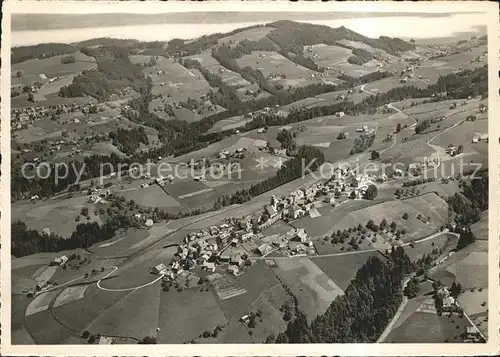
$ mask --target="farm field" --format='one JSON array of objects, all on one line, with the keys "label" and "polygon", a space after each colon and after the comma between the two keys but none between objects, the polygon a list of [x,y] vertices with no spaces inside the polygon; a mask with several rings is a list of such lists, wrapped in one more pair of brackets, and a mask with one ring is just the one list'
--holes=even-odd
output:
[{"label": "farm field", "polygon": [[487,265],[488,255],[487,251],[479,250],[477,245],[474,244],[454,254],[446,261],[434,270],[433,270],[429,277],[440,281],[444,284],[449,286],[454,281],[461,284],[463,288],[467,289],[480,288],[486,288],[488,285],[488,270]]},{"label": "farm field", "polygon": [[249,67],[260,70],[266,78],[270,76],[274,73],[278,73],[285,76],[285,80],[295,80],[317,73],[309,69],[294,63],[277,52],[265,51],[254,51],[250,54],[242,57],[236,60],[240,68]]},{"label": "farm field", "polygon": [[354,278],[357,271],[369,258],[378,254],[377,252],[364,252],[359,254],[327,257],[312,257],[311,259],[334,283],[341,289],[345,291],[353,278]]},{"label": "farm field", "polygon": [[18,220],[26,223],[29,228],[41,231],[46,227],[52,232],[60,235],[64,237],[69,237],[79,222],[74,221],[76,217],[80,217],[83,222],[84,218],[79,216],[83,207],[87,207],[90,219],[85,221],[102,223],[99,217],[94,214],[94,204],[88,203],[88,197],[74,197],[67,199],[50,199],[42,201],[37,201],[34,205],[30,202],[17,202],[12,205],[12,214],[13,220]]},{"label": "farm field", "polygon": [[250,119],[246,119],[245,120],[243,116],[237,116],[221,120],[216,123],[215,124],[208,132],[208,133],[212,133],[224,131],[232,129],[236,129],[244,125],[252,120],[250,117]]},{"label": "farm field", "polygon": [[257,261],[243,274],[235,279],[238,287],[243,288],[246,292],[230,298],[222,300],[219,299],[219,304],[225,316],[230,320],[236,319],[237,320],[244,315],[250,313],[249,308],[261,297],[262,293],[271,289],[281,284],[278,279],[277,279],[273,270],[263,261]]},{"label": "farm field", "polygon": [[120,192],[120,195],[127,200],[134,200],[134,202],[143,207],[147,207],[158,208],[170,213],[176,213],[182,210],[181,204],[173,197],[169,195],[158,185],[155,184],[148,187],[142,188],[138,188],[134,190]]},{"label": "farm field", "polygon": [[158,326],[160,303],[161,287],[157,284],[140,289],[131,291],[125,296],[102,314],[92,323],[91,327],[92,333],[98,333],[105,335],[128,337],[139,339],[149,335],[155,334]]},{"label": "farm field", "polygon": [[423,255],[427,255],[432,254],[433,250],[442,251],[442,255],[449,253],[451,250],[456,248],[456,244],[458,241],[458,237],[452,234],[444,233],[438,236],[433,239],[422,242],[416,243],[413,247],[407,246],[405,248],[406,253],[412,261],[416,261],[422,258]]},{"label": "farm field", "polygon": [[[313,58],[314,62],[320,66],[326,68],[330,66],[334,66],[340,63],[346,62],[348,58],[352,55],[352,50],[342,47],[333,45],[317,44],[319,45],[308,46],[304,46],[311,48],[311,52],[305,49],[303,56]],[[315,58],[312,57],[316,54],[318,56]]]},{"label": "farm field", "polygon": [[198,61],[201,65],[212,73],[216,75],[227,85],[233,87],[237,87],[236,91],[239,99],[244,102],[254,99],[257,100],[270,96],[269,93],[261,91],[259,87],[256,83],[251,83],[243,78],[240,74],[227,69],[218,63],[219,62],[209,54],[203,53],[204,54],[189,56],[185,57],[185,58]]},{"label": "farm field", "polygon": [[258,41],[266,36],[270,32],[274,31],[274,28],[265,26],[267,27],[262,27],[247,29],[236,33],[229,36],[224,37],[218,40],[219,45],[225,44],[223,45],[230,45],[234,43],[240,42],[244,40],[254,41]]},{"label": "farm field", "polygon": [[[63,65],[64,44],[36,44],[13,50],[11,113],[13,184],[12,221],[24,222],[28,231],[14,225],[11,262],[11,332],[14,342],[30,344],[94,344],[81,336],[84,331],[115,344],[140,343],[147,336],[159,344],[186,344],[300,342],[314,334],[348,340],[370,336],[387,319],[376,319],[379,309],[398,314],[384,334],[385,343],[460,343],[471,319],[487,335],[488,313],[488,209],[470,228],[475,240],[457,232],[476,218],[477,208],[487,208],[484,175],[474,188],[466,188],[469,178],[456,179],[457,169],[488,168],[488,102],[485,70],[487,46],[468,48],[484,42],[482,27],[438,45],[421,45],[405,35],[399,38],[376,34],[369,38],[343,26],[336,29],[316,25],[326,14],[313,21],[298,15],[290,21],[262,12],[258,22],[277,21],[267,26],[254,26],[218,33],[148,42],[102,38],[74,45],[76,62]],[[362,313],[350,308],[350,319],[374,324],[339,336],[342,321],[330,320],[333,315],[345,316],[344,305],[311,327],[311,322],[328,310],[334,300],[353,290],[354,278],[359,291],[381,296],[396,291],[400,282],[385,278],[408,274],[408,260],[419,281],[416,296],[388,301],[387,305],[364,301]],[[76,186],[66,182],[56,186],[15,177],[24,163],[72,163],[76,160],[89,165]],[[436,284],[461,284],[462,291],[453,295],[467,316],[437,313],[433,296]],[[318,158],[325,163],[318,171],[273,187],[299,175],[295,147],[301,155]],[[59,91],[85,70],[101,71],[68,88],[67,95],[96,92],[95,97],[59,98]],[[98,62],[77,49],[103,42],[116,49],[99,51]],[[454,74],[427,91],[415,93],[402,86],[428,87],[444,74]],[[422,177],[436,179],[422,184],[407,165],[421,163]],[[108,162],[116,174],[97,177],[100,161]],[[366,264],[378,271],[366,281]],[[221,16],[237,17],[250,26],[245,13]],[[461,191],[469,200],[448,199]],[[206,22],[200,12],[191,24]],[[303,327],[295,317],[305,317],[309,326]],[[255,130],[244,127],[254,119]],[[426,159],[437,159],[435,169]],[[98,95],[117,91],[106,99]],[[275,187],[254,197],[256,191]],[[396,246],[398,257],[388,254]],[[424,93],[429,98],[409,98]],[[458,145],[458,155],[448,154]],[[468,52],[437,57],[455,51]],[[248,190],[260,182],[259,190]],[[62,246],[75,249],[56,251]]]},{"label": "farm field", "polygon": [[[188,342],[196,338],[205,331],[212,331],[220,324],[224,324],[227,320],[223,313],[219,307],[213,294],[210,290],[201,292],[196,289],[179,292],[174,290],[160,293],[160,302],[158,327],[161,329],[158,335],[158,343],[181,343]],[[176,325],[176,329],[171,327]]]},{"label": "farm field", "polygon": [[278,267],[275,271],[292,291],[298,300],[300,308],[304,313],[310,322],[319,314],[322,314],[336,297],[344,294],[343,290],[334,282],[312,261],[306,258],[301,259],[285,260],[275,260]]},{"label": "farm field", "polygon": [[392,330],[388,337],[384,342],[393,343],[424,343],[442,343],[446,341],[451,343],[460,341],[459,335],[463,333],[469,325],[465,318],[461,319],[455,316],[451,318],[445,315],[439,316],[438,315],[424,312],[415,312],[400,326]]},{"label": "farm field", "polygon": [[[61,59],[69,55],[57,56],[40,60],[34,59],[12,65],[11,71],[12,75],[11,85],[30,85],[37,81],[44,82],[48,79],[55,77],[61,77],[79,73],[84,70],[88,70],[96,67],[96,62],[95,58],[87,56],[80,52],[74,53],[75,63],[62,64]],[[17,77],[18,70],[22,73],[21,77]]]}]

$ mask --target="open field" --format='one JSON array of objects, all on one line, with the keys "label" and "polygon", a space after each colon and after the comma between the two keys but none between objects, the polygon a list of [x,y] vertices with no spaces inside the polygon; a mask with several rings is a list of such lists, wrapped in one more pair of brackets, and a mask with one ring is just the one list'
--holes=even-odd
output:
[{"label": "open field", "polygon": [[251,306],[251,310],[254,312],[260,310],[262,313],[261,322],[259,318],[256,322],[256,327],[252,331],[252,340],[256,343],[261,343],[272,333],[286,329],[286,323],[283,318],[283,313],[279,311],[280,307],[288,301],[290,301],[290,297],[281,285],[277,285],[265,291],[260,296]]},{"label": "open field", "polygon": [[227,319],[238,319],[242,316],[249,313],[249,309],[255,301],[259,299],[262,293],[280,284],[273,272],[264,261],[257,261],[243,274],[236,278],[237,284],[248,292],[223,300],[219,300],[219,304]]},{"label": "open field", "polygon": [[451,318],[445,315],[439,316],[438,315],[424,312],[415,312],[400,326],[392,330],[385,342],[394,343],[434,343],[453,342],[461,342],[459,335],[463,333],[469,325],[465,318],[459,318],[455,316]]},{"label": "open field", "polygon": [[317,44],[319,45],[310,46],[314,52],[304,51],[304,56],[313,58],[314,54],[317,54],[317,57],[313,59],[315,63],[324,68],[335,65],[342,62],[346,62],[348,58],[352,55],[352,51],[346,48],[332,45]]},{"label": "open field", "polygon": [[57,308],[52,308],[52,313],[60,323],[77,331],[82,331],[91,327],[93,322],[105,312],[131,292],[117,292],[101,291],[95,284],[88,287],[83,298],[61,306]]},{"label": "open field", "polygon": [[427,88],[428,84],[426,81],[419,79],[409,79],[407,83],[400,83],[400,79],[397,77],[390,77],[382,79],[367,84],[364,88],[366,91],[372,93],[374,96],[378,93],[384,93],[389,91],[394,88],[402,87],[406,85],[410,85],[419,88]]},{"label": "open field", "polygon": [[458,299],[458,302],[465,312],[469,315],[475,315],[487,312],[488,304],[484,304],[484,306],[481,305],[488,301],[488,288],[482,289],[477,289],[473,291],[467,290],[465,292],[461,293]]},{"label": "open field", "polygon": [[244,125],[252,120],[250,117],[250,119],[246,119],[245,120],[243,116],[237,116],[221,120],[216,123],[215,124],[207,133],[211,133],[218,132],[232,129],[236,129]]},{"label": "open field", "polygon": [[134,190],[121,192],[120,195],[124,197],[127,200],[134,200],[134,202],[143,207],[147,207],[158,208],[166,211],[171,213],[175,213],[181,211],[181,206],[177,200],[173,197],[169,195],[158,185],[155,184],[148,187],[142,188],[138,188]]},{"label": "open field", "polygon": [[238,88],[236,92],[240,100],[245,102],[253,99],[258,100],[270,96],[270,94],[266,92],[260,92],[258,95],[259,87],[256,83],[251,83],[243,78],[240,74],[227,69],[218,63],[219,62],[209,54],[203,53],[204,54],[189,56],[185,57],[185,58],[198,61],[201,65],[213,74],[218,76],[223,82],[229,86]]},{"label": "open field", "polygon": [[103,335],[130,337],[141,339],[145,336],[155,335],[158,324],[161,288],[159,285],[152,285],[147,287],[130,292],[95,320],[91,327],[92,333],[99,333]]},{"label": "open field", "polygon": [[217,325],[225,323],[226,319],[211,291],[193,289],[180,292],[174,290],[160,293],[160,305],[158,326],[161,330],[158,334],[158,339],[159,343],[182,343],[191,341],[207,330],[211,332]]},{"label": "open field", "polygon": [[82,216],[80,221],[95,221],[102,223],[99,218],[94,213],[94,205],[88,202],[88,197],[72,197],[74,198],[37,201],[34,205],[30,202],[17,202],[12,205],[12,220],[19,220],[25,222],[29,228],[41,231],[46,227],[52,232],[60,235],[67,238],[73,231],[78,223],[74,219],[80,216],[81,208],[88,207],[89,220]]},{"label": "open field", "polygon": [[86,288],[87,290],[88,285],[81,285],[79,286],[69,287],[63,290],[56,298],[54,302],[53,307],[56,308],[63,305],[71,302],[77,300],[84,298],[85,292]]},{"label": "open field", "polygon": [[296,80],[302,77],[310,76],[316,72],[294,63],[277,52],[263,51],[254,51],[250,54],[242,57],[236,60],[240,68],[249,67],[260,70],[266,78],[270,76],[274,73],[278,73],[285,76],[285,79]]},{"label": "open field", "polygon": [[224,37],[218,40],[218,44],[222,45],[223,44],[229,45],[236,42],[240,42],[246,39],[250,41],[258,41],[266,36],[266,35],[275,29],[271,27],[260,27],[258,28],[254,28],[241,31],[229,36]]},{"label": "open field", "polygon": [[[55,77],[67,76],[73,74],[77,74],[84,70],[88,70],[96,67],[96,62],[95,58],[87,56],[80,52],[74,54],[75,59],[75,63],[62,64],[60,60],[68,55],[56,56],[40,60],[36,59],[29,60],[12,65],[11,72],[13,77],[11,81],[11,85],[30,85],[37,81],[43,82],[48,81],[43,79],[43,75],[48,79]],[[22,73],[21,77],[17,77],[18,70]]]},{"label": "open field", "polygon": [[478,251],[478,247],[474,244],[454,254],[446,261],[434,270],[430,276],[432,279],[441,281],[444,284],[449,286],[454,281],[461,284],[463,288],[467,289],[478,288],[486,288],[488,285],[488,255],[487,251]]},{"label": "open field", "polygon": [[419,243],[415,244],[414,247],[406,246],[405,250],[407,254],[412,261],[416,261],[422,258],[423,255],[429,255],[434,250],[443,251],[443,255],[447,253],[456,248],[456,244],[459,238],[452,234],[444,233],[438,236],[433,239],[429,240]]},{"label": "open field", "polygon": [[344,294],[343,290],[336,284],[312,261],[306,258],[301,259],[285,260],[276,260],[278,267],[275,271],[292,291],[298,300],[300,308],[305,314],[309,321],[312,321],[318,314],[322,314],[336,297]]},{"label": "open field", "polygon": [[357,254],[331,257],[312,257],[311,260],[342,290],[346,290],[351,280],[354,278],[357,271],[369,258],[378,254],[375,252],[366,252]]},{"label": "open field", "polygon": [[[404,200],[399,200],[381,203],[350,212],[336,225],[336,229],[346,229],[354,227],[359,224],[364,225],[370,220],[373,220],[375,224],[379,224],[384,217],[389,225],[393,220],[396,224],[398,229],[405,229],[407,233],[400,238],[406,242],[422,238],[436,232],[439,227],[444,224],[447,217],[447,203],[436,195],[432,193]],[[416,218],[419,214],[431,219],[427,224]],[[402,218],[403,212],[407,212],[410,217],[406,220]]]}]

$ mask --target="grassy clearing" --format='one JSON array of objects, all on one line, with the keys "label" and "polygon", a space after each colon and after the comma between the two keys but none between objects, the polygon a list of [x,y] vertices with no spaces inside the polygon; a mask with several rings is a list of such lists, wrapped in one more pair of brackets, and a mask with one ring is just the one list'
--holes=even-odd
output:
[{"label": "grassy clearing", "polygon": [[414,247],[406,246],[405,251],[412,261],[416,261],[421,258],[424,254],[427,255],[431,254],[434,249],[443,250],[443,255],[455,248],[457,243],[458,239],[455,235],[445,233],[430,240],[425,241],[414,245]]},{"label": "grassy clearing", "polygon": [[32,345],[36,344],[34,340],[29,333],[25,326],[16,329],[12,329],[11,338],[11,343],[14,345]]},{"label": "grassy clearing", "polygon": [[[23,201],[16,202],[12,206],[12,216],[13,220],[18,220],[26,222],[28,228],[41,231],[45,228],[49,228],[51,232],[58,234],[64,237],[70,236],[78,223],[74,218],[79,217],[81,222],[87,221],[90,222],[95,221],[102,223],[98,217],[94,213],[93,205],[87,202],[88,198],[84,196],[60,199],[48,199],[34,203]],[[89,220],[79,214],[84,207],[88,208],[89,216]]]},{"label": "grassy clearing", "polygon": [[246,123],[251,121],[253,119],[246,119],[245,120],[243,116],[237,116],[227,119],[221,120],[216,123],[215,124],[207,133],[211,133],[223,131],[231,129],[235,129],[239,127],[244,126]]},{"label": "grassy clearing", "polygon": [[488,301],[488,288],[478,289],[473,292],[467,290],[461,294],[458,298],[458,302],[460,305],[468,315],[472,315],[481,314],[487,312],[488,308],[488,304],[484,304],[484,306],[482,306],[483,303]]},{"label": "grassy clearing", "polygon": [[446,340],[449,342],[461,342],[459,335],[464,332],[468,324],[467,319],[455,317],[451,318],[444,315],[440,316],[433,314],[421,312],[415,312],[399,327],[391,331],[385,342],[396,343],[442,343]]},{"label": "grassy clearing", "polygon": [[253,312],[260,310],[262,313],[261,322],[258,318],[256,321],[256,327],[252,331],[252,340],[256,343],[262,343],[272,333],[276,333],[276,331],[283,331],[286,327],[286,323],[283,318],[283,313],[279,309],[283,304],[290,300],[290,297],[280,284],[264,292],[263,293],[260,298],[253,303],[250,308]]},{"label": "grassy clearing", "polygon": [[37,344],[57,344],[69,337],[75,335],[75,333],[69,329],[63,326],[53,318],[48,310],[32,315],[26,317],[26,328],[36,343]]},{"label": "grassy clearing", "polygon": [[311,258],[312,261],[331,279],[343,290],[347,289],[350,282],[355,276],[358,269],[372,256],[379,253],[373,252],[366,252],[357,254],[340,256]]},{"label": "grassy clearing", "polygon": [[173,197],[167,194],[162,188],[155,184],[145,188],[139,188],[134,190],[121,192],[120,195],[124,197],[127,200],[134,200],[134,202],[143,207],[157,208],[164,210],[169,210],[180,211],[181,207],[180,203]]},{"label": "grassy clearing", "polygon": [[[87,56],[79,52],[75,54],[75,63],[62,64],[61,59],[67,56],[55,56],[50,58],[38,60],[34,59],[15,64],[11,67],[11,72],[14,77],[11,84],[17,84],[18,79],[15,77],[18,71],[23,72],[19,82],[23,76],[30,76],[44,74],[48,79],[58,76],[64,76],[79,73],[84,70],[87,70],[96,67],[96,62],[94,58]],[[38,80],[43,82],[40,77]]]},{"label": "grassy clearing", "polygon": [[212,331],[217,325],[225,323],[226,319],[211,291],[193,289],[181,292],[173,291],[165,292],[161,292],[158,324],[161,330],[158,334],[158,339],[159,343],[181,343],[188,342],[196,338],[205,331]]},{"label": "grassy clearing", "polygon": [[70,302],[78,300],[84,298],[86,289],[88,288],[88,285],[81,285],[77,286],[69,287],[63,290],[56,298],[53,305],[54,308],[70,303]]},{"label": "grassy clearing", "polygon": [[273,31],[274,29],[270,27],[259,27],[261,28],[256,28],[244,30],[236,33],[232,35],[224,37],[218,40],[218,44],[229,44],[232,42],[238,42],[242,41],[246,39],[250,41],[258,41],[263,38],[269,33]]},{"label": "grassy clearing", "polygon": [[56,297],[59,293],[59,292],[55,290],[49,292],[40,294],[36,296],[28,306],[26,310],[26,316],[34,315],[34,314],[47,310],[52,299]]},{"label": "grassy clearing", "polygon": [[[90,285],[86,291],[84,298],[59,307],[52,310],[52,312],[61,323],[74,329],[79,331],[83,331],[91,325],[93,321],[103,314],[106,310],[110,308],[128,294],[130,292],[110,292],[99,290],[95,284],[94,285]],[[88,331],[92,331],[91,327]]]},{"label": "grassy clearing", "polygon": [[310,46],[314,48],[314,53],[312,52],[305,51],[304,54],[305,57],[313,57],[315,52],[318,56],[314,60],[315,63],[324,68],[338,64],[336,63],[346,62],[348,58],[352,55],[352,51],[346,48],[332,45],[318,44],[320,45]]},{"label": "grassy clearing", "polygon": [[146,336],[154,336],[158,325],[158,321],[160,305],[160,295],[161,287],[158,285],[153,285],[130,292],[122,299],[115,304],[108,310],[94,321],[92,327],[92,333],[99,333],[105,335],[111,335],[129,337],[134,337],[140,339]]},{"label": "grassy clearing", "polygon": [[[102,288],[115,289],[131,289],[151,282],[158,278],[158,276],[150,273],[148,269],[162,263],[166,265],[171,261],[158,256],[161,250],[150,250],[129,261],[123,265],[107,279],[101,283]],[[159,281],[155,285],[160,286]],[[107,270],[108,274],[111,270]]]},{"label": "grassy clearing", "polygon": [[294,63],[285,57],[278,53],[273,51],[254,51],[250,54],[242,57],[236,60],[240,68],[249,67],[260,70],[266,78],[273,73],[278,73],[286,76],[286,79],[300,79],[301,77],[310,76],[316,72]]},{"label": "grassy clearing", "polygon": [[260,296],[263,292],[276,286],[279,282],[274,274],[264,261],[258,261],[241,276],[237,277],[236,282],[248,292],[225,300],[218,301],[225,315],[229,319],[238,319],[242,316],[250,312],[249,308]]},{"label": "grassy clearing", "polygon": [[284,260],[276,260],[278,267],[275,271],[298,299],[300,307],[310,321],[319,314],[323,313],[337,296],[343,295],[343,290],[338,286],[313,262],[309,259],[305,258],[304,259]]}]

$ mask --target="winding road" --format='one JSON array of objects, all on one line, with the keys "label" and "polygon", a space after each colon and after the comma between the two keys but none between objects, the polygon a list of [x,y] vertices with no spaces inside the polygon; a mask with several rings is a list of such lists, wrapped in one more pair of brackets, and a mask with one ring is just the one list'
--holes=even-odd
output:
[{"label": "winding road", "polygon": [[103,278],[99,279],[97,283],[97,287],[101,290],[111,292],[120,292],[131,291],[146,287],[151,285],[157,282],[163,278],[163,275],[160,275],[155,279],[147,283],[134,287],[118,289],[111,289],[103,287],[101,285],[102,280],[106,279],[107,278],[118,270],[118,267],[114,266],[109,266],[111,267],[106,267],[103,269],[107,269],[111,268],[114,269],[103,277]]}]

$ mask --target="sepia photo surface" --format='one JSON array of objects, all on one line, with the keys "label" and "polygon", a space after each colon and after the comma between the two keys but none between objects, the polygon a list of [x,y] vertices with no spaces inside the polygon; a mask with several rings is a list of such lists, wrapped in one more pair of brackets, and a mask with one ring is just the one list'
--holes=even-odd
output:
[{"label": "sepia photo surface", "polygon": [[489,118],[498,118],[498,11],[492,4],[359,4],[355,5],[274,2],[170,3],[25,2],[8,3],[3,13],[2,76],[2,104],[2,171],[10,180],[2,179],[2,350],[9,355],[267,355],[367,355],[472,355],[497,353],[498,347],[498,265],[498,174],[498,130]]}]

